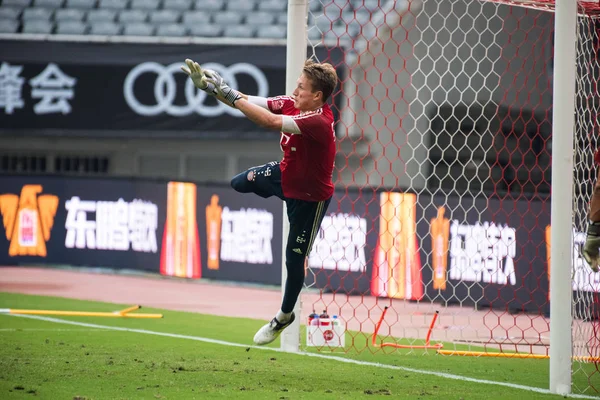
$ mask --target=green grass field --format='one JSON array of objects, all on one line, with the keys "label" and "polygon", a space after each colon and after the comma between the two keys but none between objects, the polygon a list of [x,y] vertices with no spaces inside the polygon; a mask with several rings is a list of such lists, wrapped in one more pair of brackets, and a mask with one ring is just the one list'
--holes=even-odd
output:
[{"label": "green grass field", "polygon": [[[266,349],[251,346],[253,334],[265,321],[214,316],[143,308],[139,312],[157,312],[165,314],[163,319],[138,319],[86,317],[44,317],[64,322],[0,315],[0,399],[203,399],[224,398],[257,399],[350,399],[383,396],[411,399],[547,399],[560,397],[548,393],[548,361],[439,356],[432,351],[427,355],[411,354],[397,350],[349,352],[312,352],[304,355],[278,352],[279,340]],[[113,311],[130,306],[48,297],[0,293],[0,308]],[[598,396],[590,387],[584,374],[574,376],[575,387],[589,387],[585,397]],[[589,374],[596,369],[590,364]]]}]

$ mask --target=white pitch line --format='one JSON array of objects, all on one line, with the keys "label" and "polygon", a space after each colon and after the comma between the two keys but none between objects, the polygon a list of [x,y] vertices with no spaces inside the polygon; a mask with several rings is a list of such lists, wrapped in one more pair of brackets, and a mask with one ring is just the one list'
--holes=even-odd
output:
[{"label": "white pitch line", "polygon": [[88,332],[105,331],[108,329],[38,329],[30,328],[32,329],[26,328],[5,328],[7,329],[0,328],[0,332],[22,332],[20,331],[27,332],[33,331],[38,332]]},{"label": "white pitch line", "polygon": [[[558,395],[546,389],[516,384],[474,378],[440,372],[415,369],[414,368],[356,360],[352,359],[315,353],[302,352],[298,353],[287,353],[290,354],[319,358],[363,366],[368,366],[414,373],[424,375],[429,375],[447,379],[480,384],[500,386],[514,389],[543,394]],[[193,340],[207,343],[216,344],[232,347],[249,348],[260,350],[279,352],[284,352],[279,348],[263,347],[230,342],[201,337],[137,329],[110,326],[106,326],[94,324],[33,315],[19,315],[15,314],[10,316],[34,319],[64,324],[80,326],[99,329],[146,334],[173,338]],[[598,400],[600,397],[578,394],[569,394],[561,397]]]}]

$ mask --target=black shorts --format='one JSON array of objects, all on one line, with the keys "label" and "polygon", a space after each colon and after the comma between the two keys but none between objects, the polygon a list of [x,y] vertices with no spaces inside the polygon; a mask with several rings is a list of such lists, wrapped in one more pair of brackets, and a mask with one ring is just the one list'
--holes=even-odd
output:
[{"label": "black shorts", "polygon": [[285,201],[290,228],[287,245],[287,250],[300,255],[307,256],[310,252],[312,245],[317,234],[332,198],[322,201],[310,201],[288,198],[284,196],[281,184],[281,171],[279,162],[270,162],[263,165],[250,168],[234,177],[231,182],[232,187],[236,190],[243,193],[254,193],[265,198],[276,196]]}]

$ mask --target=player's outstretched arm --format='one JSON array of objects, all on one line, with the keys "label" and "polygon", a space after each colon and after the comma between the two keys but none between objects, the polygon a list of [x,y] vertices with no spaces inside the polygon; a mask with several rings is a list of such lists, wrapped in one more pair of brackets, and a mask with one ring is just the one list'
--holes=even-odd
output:
[{"label": "player's outstretched arm", "polygon": [[249,99],[249,97],[228,86],[222,77],[214,71],[205,70],[207,83],[214,85],[217,95],[224,103],[229,105],[238,109],[249,119],[256,124],[264,128],[281,131],[283,126],[283,116],[274,113],[258,104],[256,99]]},{"label": "player's outstretched arm", "polygon": [[[221,102],[233,108],[237,108],[236,107],[229,103],[228,100],[218,93],[214,95],[215,98]],[[248,97],[246,94],[239,92],[237,93],[244,99],[248,99]]]},{"label": "player's outstretched arm", "polygon": [[246,99],[239,99],[234,106],[241,111],[247,118],[256,124],[264,128],[280,131],[283,129],[283,116],[281,115],[275,114],[268,110]]},{"label": "player's outstretched arm", "polygon": [[261,97],[249,96],[231,88],[227,85],[222,77],[215,71],[204,69],[196,62],[190,59],[185,59],[185,65],[180,69],[191,78],[195,86],[200,89],[213,96],[225,104],[238,109],[247,116],[246,117],[258,125],[267,129],[282,130],[283,120],[282,116],[272,113],[268,108],[267,99]]},{"label": "player's outstretched arm", "polygon": [[[214,80],[218,77],[222,83],[222,78],[215,71],[204,69],[196,62],[190,59],[185,60],[186,66],[181,66],[181,70],[192,79],[192,81],[197,88],[216,98],[220,101],[232,107],[234,106],[222,95],[221,90],[217,90]],[[246,99],[249,97],[241,92],[237,92],[240,97]]]}]

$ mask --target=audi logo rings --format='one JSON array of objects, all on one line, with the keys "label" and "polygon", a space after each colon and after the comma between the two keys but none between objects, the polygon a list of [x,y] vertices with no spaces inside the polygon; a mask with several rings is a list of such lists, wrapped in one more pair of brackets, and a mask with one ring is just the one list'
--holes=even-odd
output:
[{"label": "audi logo rings", "polygon": [[[206,117],[216,117],[225,113],[239,117],[244,116],[241,112],[220,102],[213,106],[208,106],[204,104],[207,95],[204,91],[196,89],[191,79],[186,79],[184,91],[186,104],[182,105],[173,104],[177,93],[177,86],[175,78],[176,73],[184,74],[180,69],[181,63],[174,63],[167,66],[154,62],[145,62],[134,67],[128,74],[124,82],[124,97],[130,108],[139,115],[154,116],[163,113],[177,117],[186,116],[194,113]],[[230,87],[237,89],[238,85],[236,77],[239,74],[245,74],[253,78],[258,88],[258,96],[267,97],[269,90],[267,78],[261,70],[254,65],[246,63],[237,63],[227,67],[217,63],[207,63],[202,65],[203,68],[217,71],[224,79]],[[150,105],[142,104],[135,95],[134,90],[136,80],[142,75],[148,73],[156,74],[153,91],[155,100],[155,104]]]}]

